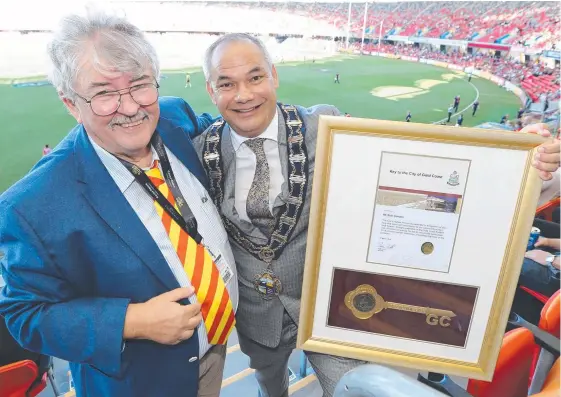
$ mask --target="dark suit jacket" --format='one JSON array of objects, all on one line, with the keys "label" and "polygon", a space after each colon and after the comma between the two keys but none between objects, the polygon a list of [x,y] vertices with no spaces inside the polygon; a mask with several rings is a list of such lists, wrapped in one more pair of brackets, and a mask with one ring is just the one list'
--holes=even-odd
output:
[{"label": "dark suit jacket", "polygon": [[[273,262],[274,271],[282,282],[282,292],[277,299],[264,300],[253,286],[253,278],[267,267],[265,263],[257,259],[236,243],[234,239],[230,238],[238,272],[239,302],[236,314],[236,329],[238,333],[268,347],[277,347],[281,339],[283,315],[285,309],[297,325],[299,320],[303,277],[314,170],[319,117],[323,115],[340,116],[340,111],[331,105],[317,105],[309,108],[296,106],[300,117],[305,127],[305,141],[307,149],[309,171],[308,172],[309,184],[306,192],[305,203],[288,244],[278,259]],[[221,206],[221,212],[247,236],[259,243],[266,242],[266,237],[253,224],[240,219],[235,207],[236,156],[232,144],[230,127],[226,125],[222,134],[221,152],[224,168],[224,200]],[[279,110],[278,144],[282,170],[285,182],[289,179],[289,162],[286,127]],[[275,201],[273,211],[276,212],[289,198],[289,183],[283,183],[281,192]],[[206,132],[193,140],[198,155],[202,158]]]}]

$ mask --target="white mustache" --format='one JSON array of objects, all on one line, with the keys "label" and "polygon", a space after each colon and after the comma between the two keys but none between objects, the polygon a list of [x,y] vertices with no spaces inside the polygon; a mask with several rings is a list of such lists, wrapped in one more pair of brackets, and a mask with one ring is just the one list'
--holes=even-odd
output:
[{"label": "white mustache", "polygon": [[116,125],[132,123],[137,122],[143,119],[148,117],[148,114],[144,111],[140,111],[135,115],[131,117],[121,116],[117,116],[110,122],[109,126],[112,128]]}]

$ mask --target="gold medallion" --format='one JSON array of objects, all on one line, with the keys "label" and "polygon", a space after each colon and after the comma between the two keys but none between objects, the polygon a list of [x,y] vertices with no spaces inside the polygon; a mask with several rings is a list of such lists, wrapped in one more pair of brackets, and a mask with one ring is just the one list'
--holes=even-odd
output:
[{"label": "gold medallion", "polygon": [[430,242],[426,242],[422,244],[421,249],[422,253],[426,255],[427,255],[431,254],[434,250],[434,245]]}]

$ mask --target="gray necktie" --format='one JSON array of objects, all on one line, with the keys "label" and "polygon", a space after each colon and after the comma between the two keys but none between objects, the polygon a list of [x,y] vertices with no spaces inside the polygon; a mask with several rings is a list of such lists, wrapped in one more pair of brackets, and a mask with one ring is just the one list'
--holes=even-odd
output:
[{"label": "gray necktie", "polygon": [[265,154],[263,145],[266,138],[255,138],[244,142],[255,153],[256,159],[256,168],[253,181],[248,194],[246,205],[247,214],[253,224],[257,227],[267,236],[271,234],[275,223],[274,218],[269,209],[269,195],[270,175],[268,163]]}]

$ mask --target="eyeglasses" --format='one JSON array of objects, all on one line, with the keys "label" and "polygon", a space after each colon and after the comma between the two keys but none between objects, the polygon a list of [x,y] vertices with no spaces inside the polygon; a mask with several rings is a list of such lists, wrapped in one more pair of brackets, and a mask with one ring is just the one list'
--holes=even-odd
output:
[{"label": "eyeglasses", "polygon": [[103,91],[95,95],[89,100],[76,93],[76,95],[90,105],[93,113],[99,116],[106,116],[116,113],[121,104],[121,99],[122,95],[129,94],[136,103],[141,106],[149,106],[153,104],[158,100],[159,94],[159,83],[146,83],[115,91]]}]

